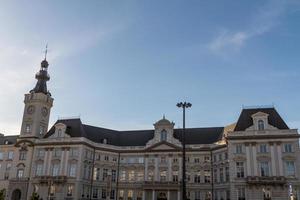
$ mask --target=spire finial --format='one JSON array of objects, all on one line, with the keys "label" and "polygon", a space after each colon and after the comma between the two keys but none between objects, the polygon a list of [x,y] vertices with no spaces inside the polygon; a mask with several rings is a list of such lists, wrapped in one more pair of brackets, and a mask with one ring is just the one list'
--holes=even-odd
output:
[{"label": "spire finial", "polygon": [[48,44],[47,42],[46,47],[44,53],[45,53],[45,57],[44,60],[46,60],[48,51]]},{"label": "spire finial", "polygon": [[165,119],[165,114],[163,114],[163,119]]}]

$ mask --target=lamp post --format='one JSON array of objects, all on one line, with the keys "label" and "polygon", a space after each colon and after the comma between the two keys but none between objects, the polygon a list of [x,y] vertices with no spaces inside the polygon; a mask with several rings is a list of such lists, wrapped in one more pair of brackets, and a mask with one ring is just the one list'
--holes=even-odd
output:
[{"label": "lamp post", "polygon": [[186,161],[185,156],[186,158],[185,139],[186,141],[185,134],[185,112],[186,108],[188,108],[192,106],[192,104],[188,102],[179,102],[181,103],[177,103],[177,107],[182,108],[183,112],[183,124],[182,141],[182,147],[183,145],[182,152],[182,200],[186,200],[187,199],[186,192]]}]

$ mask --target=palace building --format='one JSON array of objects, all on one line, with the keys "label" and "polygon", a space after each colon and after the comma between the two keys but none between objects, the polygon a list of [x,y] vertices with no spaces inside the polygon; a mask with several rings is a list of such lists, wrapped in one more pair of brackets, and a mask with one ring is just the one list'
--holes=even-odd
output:
[{"label": "palace building", "polygon": [[[10,136],[0,135],[0,190],[5,189],[5,200],[29,200],[33,194],[37,194],[44,200],[139,200],[181,200],[182,154],[182,129],[174,129],[174,124],[164,117],[156,122],[151,130],[120,131],[87,125],[77,118],[59,120],[52,126],[48,128],[53,98],[47,89],[47,82],[50,78],[48,74],[48,62],[43,59],[40,71],[36,74],[37,84],[25,97],[24,101],[25,105],[20,135]],[[187,195],[189,200],[271,200],[300,199],[300,162],[299,135],[297,129],[290,129],[274,107],[244,108],[235,124],[223,127],[186,128],[186,175]]]}]

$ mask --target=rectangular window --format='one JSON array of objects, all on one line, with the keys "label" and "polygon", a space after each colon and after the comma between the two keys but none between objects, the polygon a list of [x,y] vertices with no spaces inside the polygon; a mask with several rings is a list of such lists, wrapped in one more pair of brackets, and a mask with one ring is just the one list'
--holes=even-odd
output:
[{"label": "rectangular window", "polygon": [[201,192],[199,191],[195,191],[195,200],[201,200]]},{"label": "rectangular window", "polygon": [[154,179],[154,172],[151,170],[149,170],[148,173],[148,178],[147,176],[148,180],[149,181],[153,181]]},{"label": "rectangular window", "polygon": [[19,154],[19,160],[26,160],[26,153],[28,152],[24,151],[20,151]]},{"label": "rectangular window", "polygon": [[237,144],[236,147],[236,154],[242,154],[243,152],[243,148],[242,144]]},{"label": "rectangular window", "polygon": [[204,179],[205,183],[210,183],[211,181],[211,174],[210,170],[204,170]]},{"label": "rectangular window", "polygon": [[73,185],[68,185],[67,192],[67,196],[72,196],[73,192]]},{"label": "rectangular window", "polygon": [[209,162],[210,160],[210,156],[205,156],[204,159],[205,162]]},{"label": "rectangular window", "polygon": [[124,196],[124,190],[119,190],[119,200],[123,200]]},{"label": "rectangular window", "polygon": [[17,178],[22,178],[24,174],[24,169],[18,169],[17,172]]},{"label": "rectangular window", "polygon": [[293,144],[287,143],[285,144],[284,145],[284,152],[289,153],[293,152],[292,145]]},{"label": "rectangular window", "polygon": [[110,199],[115,199],[115,190],[111,190],[110,195]]},{"label": "rectangular window", "polygon": [[200,183],[201,181],[201,171],[197,171],[195,174],[194,179],[194,183]]},{"label": "rectangular window", "polygon": [[172,174],[172,178],[173,182],[178,182],[178,171],[173,171]]},{"label": "rectangular window", "polygon": [[0,152],[0,160],[3,160],[3,152]]},{"label": "rectangular window", "polygon": [[116,182],[116,170],[112,170],[112,177],[111,175],[112,179],[111,177],[112,182]]},{"label": "rectangular window", "polygon": [[143,181],[144,179],[144,171],[137,171],[136,175],[137,173],[137,179],[135,180],[139,181]]},{"label": "rectangular window", "polygon": [[13,156],[14,152],[13,151],[9,151],[8,154],[8,158],[9,160],[13,160]]},{"label": "rectangular window", "polygon": [[295,176],[295,165],[294,161],[287,161],[286,160],[285,165],[286,176]]},{"label": "rectangular window", "polygon": [[37,153],[37,157],[42,158],[45,156],[45,152],[44,149],[38,149]]},{"label": "rectangular window", "polygon": [[260,164],[260,168],[261,176],[269,176],[270,175],[269,172],[269,163],[267,162],[261,162]]},{"label": "rectangular window", "polygon": [[122,170],[120,174],[120,181],[126,181],[126,171],[124,170]]},{"label": "rectangular window", "polygon": [[109,161],[109,156],[106,155],[104,158],[105,161]]},{"label": "rectangular window", "polygon": [[102,172],[103,177],[102,175],[102,179],[104,182],[107,178],[108,174],[108,169],[103,169],[103,174]]},{"label": "rectangular window", "polygon": [[54,163],[52,166],[52,176],[58,176],[59,175],[59,171],[60,165],[59,163]]},{"label": "rectangular window", "polygon": [[106,189],[103,188],[102,191],[102,198],[105,199],[106,199],[106,193],[107,195]]},{"label": "rectangular window", "polygon": [[160,171],[160,181],[166,181],[167,173],[167,171],[163,170],[164,171]]},{"label": "rectangular window", "polygon": [[267,153],[267,145],[265,144],[260,144],[259,148],[260,146],[260,153]]},{"label": "rectangular window", "polygon": [[12,164],[11,163],[7,163],[6,167],[6,171],[9,171],[11,168]]},{"label": "rectangular window", "polygon": [[71,163],[69,169],[69,176],[72,177],[76,177],[76,167],[77,167],[76,163]]},{"label": "rectangular window", "polygon": [[223,168],[220,168],[219,171],[220,181],[221,183],[224,182],[224,173]]},{"label": "rectangular window", "polygon": [[244,178],[244,162],[236,162],[236,168],[237,178]]},{"label": "rectangular window", "polygon": [[217,183],[218,182],[217,169],[214,169],[214,182]]},{"label": "rectangular window", "polygon": [[230,180],[229,167],[227,167],[226,166],[225,171],[226,177],[225,175],[226,179],[225,181],[228,182],[230,181],[229,178]]},{"label": "rectangular window", "polygon": [[200,163],[200,158],[195,158],[194,161],[196,163]]},{"label": "rectangular window", "polygon": [[128,190],[128,198],[126,199],[130,200],[133,200],[133,190]]},{"label": "rectangular window", "polygon": [[61,155],[61,149],[57,148],[55,149],[54,150],[54,155],[52,156],[56,157],[60,157]]},{"label": "rectangular window", "polygon": [[223,160],[222,159],[222,154],[219,154],[219,161]]},{"label": "rectangular window", "polygon": [[41,176],[43,173],[42,174],[43,170],[43,164],[42,163],[38,163],[36,167],[36,176]]},{"label": "rectangular window", "polygon": [[98,188],[93,188],[92,197],[94,198],[98,198]]},{"label": "rectangular window", "polygon": [[237,192],[238,200],[245,200],[245,188],[238,188]]},{"label": "rectangular window", "polygon": [[135,171],[134,170],[130,170],[128,174],[128,180],[130,181],[134,181],[135,179]]},{"label": "rectangular window", "polygon": [[70,155],[71,157],[75,157],[78,156],[78,149],[76,148],[70,148]]}]

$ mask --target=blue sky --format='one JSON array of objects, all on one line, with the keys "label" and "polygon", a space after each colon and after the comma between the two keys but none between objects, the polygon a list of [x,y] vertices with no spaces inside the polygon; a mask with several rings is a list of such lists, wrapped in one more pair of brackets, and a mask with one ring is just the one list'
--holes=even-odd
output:
[{"label": "blue sky", "polygon": [[121,130],[130,129],[148,129],[165,114],[167,118],[174,121],[177,127],[181,127],[181,111],[175,106],[178,101],[187,100],[194,105],[187,113],[187,127],[223,126],[236,121],[243,106],[264,105],[274,105],[291,128],[300,128],[300,96],[299,92],[300,80],[300,2],[295,0],[287,1],[274,0],[270,1],[230,1],[226,0],[206,1],[193,0],[189,1],[178,0],[150,1],[131,0],[123,1],[58,1],[44,1],[36,0],[28,1],[0,0],[0,96],[0,132],[7,134],[19,134],[23,110],[23,95],[33,88],[35,83],[34,74],[38,71],[43,55],[45,44],[49,44],[48,62],[51,79],[48,86],[55,100],[51,115],[51,126],[58,118],[80,116],[84,123]]}]

